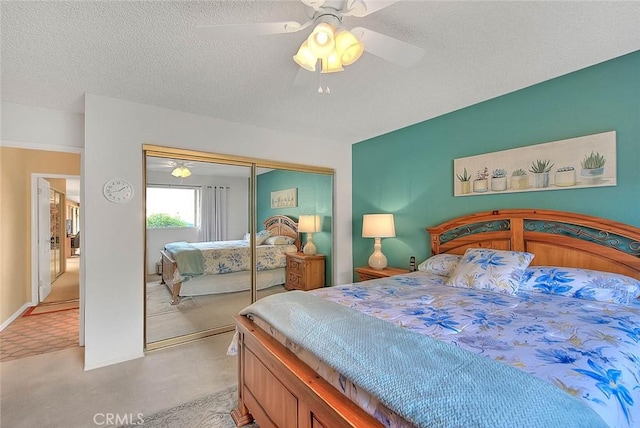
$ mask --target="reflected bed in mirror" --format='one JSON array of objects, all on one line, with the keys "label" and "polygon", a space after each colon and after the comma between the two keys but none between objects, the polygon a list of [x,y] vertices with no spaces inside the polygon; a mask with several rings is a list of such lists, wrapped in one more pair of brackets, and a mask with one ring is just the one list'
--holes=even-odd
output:
[{"label": "reflected bed in mirror", "polygon": [[[249,290],[251,283],[251,248],[249,236],[240,240],[187,243],[183,241],[166,244],[162,253],[162,281],[172,291],[172,304],[177,304],[181,297],[228,293]],[[289,217],[278,215],[266,218],[262,229],[256,234],[257,278],[257,289],[260,290],[285,283],[286,253],[296,253],[299,249],[297,223]]]}]

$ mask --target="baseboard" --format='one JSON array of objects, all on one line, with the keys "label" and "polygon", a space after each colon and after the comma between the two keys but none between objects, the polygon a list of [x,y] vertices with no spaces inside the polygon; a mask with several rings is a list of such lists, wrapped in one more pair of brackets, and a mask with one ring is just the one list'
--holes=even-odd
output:
[{"label": "baseboard", "polygon": [[22,315],[22,313],[30,307],[33,306],[32,303],[28,302],[23,305],[23,306],[4,322],[0,325],[0,331],[2,331],[7,327],[14,321]]}]

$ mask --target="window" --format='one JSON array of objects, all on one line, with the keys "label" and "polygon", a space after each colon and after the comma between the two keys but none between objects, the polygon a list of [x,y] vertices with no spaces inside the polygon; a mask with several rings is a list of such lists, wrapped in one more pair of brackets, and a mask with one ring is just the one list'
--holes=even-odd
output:
[{"label": "window", "polygon": [[198,209],[199,193],[199,189],[194,187],[164,187],[155,186],[151,187],[147,187],[146,212],[147,216],[146,220],[147,228],[168,228],[195,227],[199,216]]}]

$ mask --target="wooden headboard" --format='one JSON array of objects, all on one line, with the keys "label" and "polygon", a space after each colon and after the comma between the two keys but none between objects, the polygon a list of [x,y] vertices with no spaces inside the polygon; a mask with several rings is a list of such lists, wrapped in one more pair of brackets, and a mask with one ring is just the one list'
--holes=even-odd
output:
[{"label": "wooden headboard", "polygon": [[433,255],[442,253],[463,254],[468,247],[479,247],[518,251],[526,251],[536,255],[530,265],[575,267],[620,273],[640,280],[640,228],[597,217],[582,214],[549,210],[515,209],[508,209],[471,214],[457,218],[427,229],[431,237],[431,247]]},{"label": "wooden headboard", "polygon": [[265,229],[271,231],[271,236],[287,236],[295,238],[295,244],[300,251],[300,242],[298,230],[298,225],[292,218],[282,215],[276,215],[266,219],[263,224]]}]

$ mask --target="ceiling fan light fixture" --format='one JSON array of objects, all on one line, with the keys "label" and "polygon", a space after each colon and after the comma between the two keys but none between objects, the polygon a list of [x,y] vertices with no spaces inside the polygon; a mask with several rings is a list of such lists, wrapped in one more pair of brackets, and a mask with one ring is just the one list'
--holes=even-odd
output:
[{"label": "ceiling fan light fixture", "polygon": [[179,178],[186,178],[190,176],[191,175],[191,171],[185,166],[181,164],[182,165],[178,165],[176,168],[175,167],[171,173],[172,176]]},{"label": "ceiling fan light fixture", "polygon": [[364,51],[364,46],[349,30],[341,30],[336,36],[336,50],[342,64],[342,65],[347,66],[352,64],[358,60]]},{"label": "ceiling fan light fixture", "polygon": [[330,55],[325,58],[321,59],[322,66],[321,73],[328,73],[339,72],[344,70],[338,54],[335,49]]},{"label": "ceiling fan light fixture", "polygon": [[334,27],[327,23],[320,23],[315,28],[307,40],[309,48],[314,55],[318,58],[327,58],[335,48],[335,31]]},{"label": "ceiling fan light fixture", "polygon": [[316,69],[317,57],[313,54],[309,48],[307,41],[304,41],[300,47],[297,53],[293,58],[294,62],[296,62],[299,66],[308,71],[315,71]]}]

